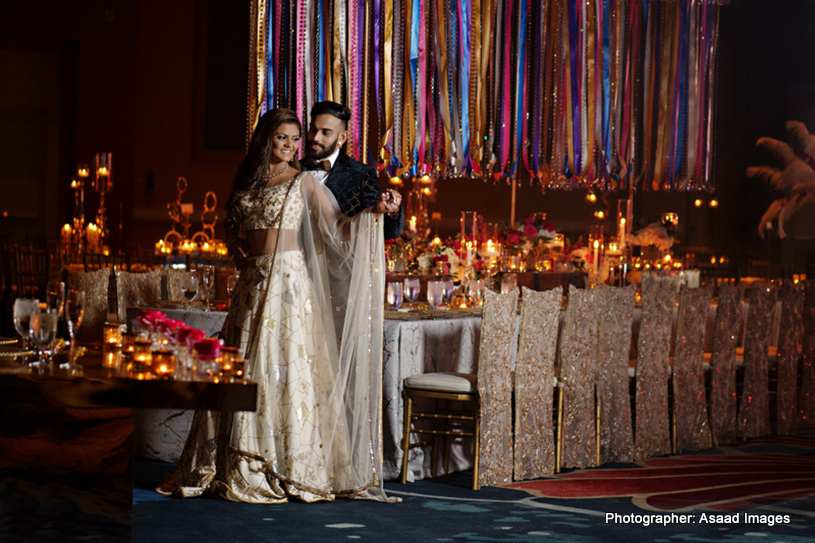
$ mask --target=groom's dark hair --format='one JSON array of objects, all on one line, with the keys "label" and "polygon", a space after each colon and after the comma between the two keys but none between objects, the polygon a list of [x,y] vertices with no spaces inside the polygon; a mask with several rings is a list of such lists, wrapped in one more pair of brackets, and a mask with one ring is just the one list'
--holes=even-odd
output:
[{"label": "groom's dark hair", "polygon": [[341,104],[331,101],[323,101],[315,104],[312,108],[310,114],[312,122],[316,116],[324,114],[329,114],[343,121],[344,129],[347,129],[351,116],[351,112],[349,108]]}]

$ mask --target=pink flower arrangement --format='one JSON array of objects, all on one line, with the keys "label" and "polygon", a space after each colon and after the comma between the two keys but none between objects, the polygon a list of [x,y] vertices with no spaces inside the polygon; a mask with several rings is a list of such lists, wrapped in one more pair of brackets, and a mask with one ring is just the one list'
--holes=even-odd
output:
[{"label": "pink flower arrangement", "polygon": [[204,331],[187,326],[183,321],[175,319],[167,318],[165,314],[160,311],[152,310],[145,310],[135,319],[141,328],[150,332],[165,335],[173,344],[183,346],[190,350],[194,348],[197,343],[203,341],[206,335]]},{"label": "pink flower arrangement", "polygon": [[222,345],[220,340],[216,338],[207,338],[195,343],[194,348],[195,351],[201,359],[211,360],[217,358],[221,353],[221,349]]}]

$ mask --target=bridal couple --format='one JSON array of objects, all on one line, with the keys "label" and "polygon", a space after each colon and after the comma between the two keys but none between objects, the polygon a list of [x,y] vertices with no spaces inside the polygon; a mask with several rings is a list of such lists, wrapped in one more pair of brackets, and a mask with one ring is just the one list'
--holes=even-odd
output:
[{"label": "bridal couple", "polygon": [[349,135],[347,128],[352,112],[335,102],[319,102],[312,108],[303,165],[296,159],[303,131],[295,113],[285,108],[268,111],[259,120],[246,154],[237,171],[228,203],[225,223],[228,245],[241,272],[221,334],[227,345],[237,346],[247,361],[246,377],[258,383],[257,410],[252,412],[197,411],[176,472],[158,491],[186,497],[209,495],[242,502],[275,503],[293,498],[307,502],[375,494],[381,486],[380,401],[384,272],[384,237],[398,237],[404,223],[400,195],[392,190],[382,193],[374,169],[347,156],[341,149]]}]

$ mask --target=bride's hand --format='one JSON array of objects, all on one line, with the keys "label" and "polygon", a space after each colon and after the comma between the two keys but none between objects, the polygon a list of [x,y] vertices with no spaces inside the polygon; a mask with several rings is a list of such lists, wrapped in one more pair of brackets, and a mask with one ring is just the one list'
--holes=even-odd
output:
[{"label": "bride's hand", "polygon": [[395,189],[389,189],[380,195],[380,199],[375,210],[379,213],[395,214],[400,208],[401,204],[401,196]]}]

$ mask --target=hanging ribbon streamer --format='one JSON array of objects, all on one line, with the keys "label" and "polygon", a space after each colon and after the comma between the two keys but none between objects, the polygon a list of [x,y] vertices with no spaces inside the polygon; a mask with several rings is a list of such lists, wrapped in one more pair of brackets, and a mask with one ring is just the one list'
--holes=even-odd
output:
[{"label": "hanging ribbon streamer", "polygon": [[315,101],[330,100],[345,104],[353,111],[347,153],[400,176],[408,167],[413,175],[436,170],[441,175],[481,176],[485,167],[497,176],[539,178],[542,188],[572,188],[596,183],[601,190],[626,189],[631,182],[644,189],[707,189],[712,185],[719,9],[717,0],[585,0],[370,0],[361,3],[348,0],[252,0],[247,129],[249,136],[262,112],[275,107],[291,107],[305,121]]}]

